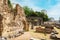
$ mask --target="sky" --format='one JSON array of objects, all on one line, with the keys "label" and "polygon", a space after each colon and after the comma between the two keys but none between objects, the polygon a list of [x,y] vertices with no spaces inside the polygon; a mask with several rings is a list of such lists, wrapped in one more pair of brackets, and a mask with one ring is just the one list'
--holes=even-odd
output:
[{"label": "sky", "polygon": [[19,4],[23,7],[24,6],[29,6],[27,7],[31,8],[35,11],[41,11],[42,9],[47,10],[47,13],[49,17],[52,17],[56,20],[58,20],[60,16],[60,0],[12,0],[10,1],[14,4]]}]

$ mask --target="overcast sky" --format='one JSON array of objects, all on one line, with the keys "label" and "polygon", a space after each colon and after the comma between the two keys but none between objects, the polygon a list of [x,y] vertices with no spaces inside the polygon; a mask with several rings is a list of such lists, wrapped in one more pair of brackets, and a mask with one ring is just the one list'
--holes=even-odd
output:
[{"label": "overcast sky", "polygon": [[60,0],[11,0],[12,3],[19,4],[22,6],[27,6],[31,8],[36,11],[39,11],[43,9],[47,10],[47,13],[49,17],[53,17],[54,19],[58,20],[60,16]]}]

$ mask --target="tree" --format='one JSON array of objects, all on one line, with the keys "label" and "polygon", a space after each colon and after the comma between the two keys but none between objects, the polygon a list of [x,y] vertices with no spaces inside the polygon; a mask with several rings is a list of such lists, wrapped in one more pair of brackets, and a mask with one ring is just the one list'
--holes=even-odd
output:
[{"label": "tree", "polygon": [[28,6],[24,6],[23,9],[24,7],[24,11],[27,17],[28,16],[32,13],[29,12],[31,11],[29,7],[28,9]]},{"label": "tree", "polygon": [[54,21],[54,18],[52,17],[50,17],[50,21]]},{"label": "tree", "polygon": [[36,17],[34,16],[39,17],[40,17],[44,20],[42,21],[48,21],[49,20],[48,16],[45,11],[45,10],[40,11],[42,12],[35,11],[28,7],[29,6],[24,6],[23,9],[24,7],[24,11],[27,17],[32,16]]},{"label": "tree", "polygon": [[11,9],[12,7],[12,5],[10,0],[8,0],[8,5]]},{"label": "tree", "polygon": [[42,10],[40,13],[42,14],[38,16],[42,17],[43,21],[48,21],[49,19],[47,13],[46,15],[46,10]]},{"label": "tree", "polygon": [[24,8],[24,13],[25,11],[26,16],[37,16],[33,10],[27,6],[22,7]]},{"label": "tree", "polygon": [[48,16],[45,11],[40,11],[42,12],[36,12],[38,17],[40,17],[44,20],[42,21],[48,21],[49,20]]}]

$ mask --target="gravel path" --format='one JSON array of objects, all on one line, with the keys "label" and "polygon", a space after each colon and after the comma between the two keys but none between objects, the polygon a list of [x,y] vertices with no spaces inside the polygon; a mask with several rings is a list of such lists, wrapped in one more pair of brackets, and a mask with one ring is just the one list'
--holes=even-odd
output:
[{"label": "gravel path", "polygon": [[[43,38],[41,39],[52,40],[50,38],[50,34],[46,34],[46,36],[42,33],[35,33],[34,30],[29,30],[31,31],[26,32],[20,36],[9,40],[28,40],[32,38],[39,39],[40,39]],[[55,28],[58,33],[59,31],[59,34],[58,34],[60,37],[60,29]]]},{"label": "gravel path", "polygon": [[25,32],[25,33],[18,37],[11,39],[9,40],[28,40],[32,37],[30,33],[29,32]]}]

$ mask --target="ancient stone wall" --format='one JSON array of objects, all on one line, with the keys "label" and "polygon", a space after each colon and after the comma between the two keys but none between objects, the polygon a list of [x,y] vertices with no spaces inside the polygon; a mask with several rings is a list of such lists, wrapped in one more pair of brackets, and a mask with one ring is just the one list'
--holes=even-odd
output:
[{"label": "ancient stone wall", "polygon": [[[18,3],[16,6],[17,13],[16,17],[18,17],[18,14],[20,19],[23,23],[24,25],[24,30],[28,31],[29,29],[28,25],[25,14],[24,15],[24,11],[22,7],[20,6],[19,5]],[[15,19],[16,22],[18,19]]]},{"label": "ancient stone wall", "polygon": [[[8,36],[12,37],[18,35],[19,32],[25,30],[23,29],[28,30],[28,24],[26,20],[26,19],[23,8],[21,7],[17,4],[16,7],[16,14],[14,17],[15,12],[14,14],[14,9],[12,12],[11,10],[13,9],[9,8],[8,4],[8,0],[0,0],[0,2],[2,2],[0,5],[1,11],[0,9],[0,13],[2,16],[3,17],[1,25],[2,24],[3,24],[2,28],[3,26],[3,29],[1,33],[3,37],[10,37]],[[13,18],[15,17],[15,19]],[[1,6],[1,4],[2,4],[2,5]],[[14,20],[13,21],[13,19],[14,19]]]}]

